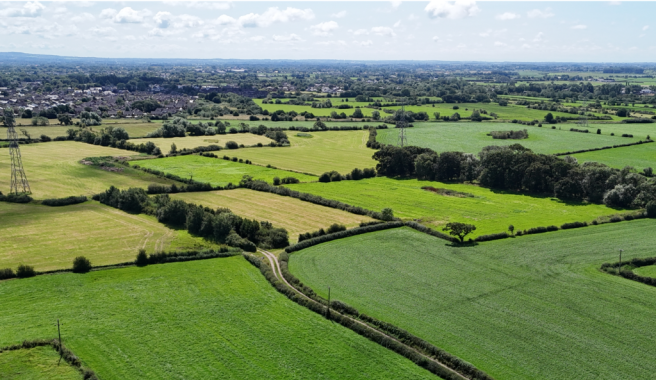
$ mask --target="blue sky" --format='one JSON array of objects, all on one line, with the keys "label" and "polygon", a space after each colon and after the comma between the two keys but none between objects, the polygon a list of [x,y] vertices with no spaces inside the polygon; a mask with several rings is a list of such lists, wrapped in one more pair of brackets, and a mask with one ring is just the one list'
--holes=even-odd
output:
[{"label": "blue sky", "polygon": [[110,2],[0,2],[0,50],[59,55],[105,57],[290,59],[334,59],[377,60],[398,59],[466,61],[577,62],[656,62],[656,2],[496,2],[461,0],[457,1],[367,2],[340,1],[324,2],[297,1],[291,2]]}]

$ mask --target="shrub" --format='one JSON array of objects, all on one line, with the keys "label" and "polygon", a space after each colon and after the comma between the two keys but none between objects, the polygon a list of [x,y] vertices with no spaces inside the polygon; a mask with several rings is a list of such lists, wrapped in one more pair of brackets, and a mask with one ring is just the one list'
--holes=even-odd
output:
[{"label": "shrub", "polygon": [[512,236],[505,232],[500,232],[502,233],[491,234],[478,236],[478,237],[473,240],[479,242],[488,241],[502,239]]},{"label": "shrub", "polygon": [[276,186],[280,185],[281,181],[280,183],[280,178],[278,177],[274,177],[273,180],[273,185]]},{"label": "shrub", "polygon": [[136,258],[135,262],[136,266],[141,267],[148,265],[148,257],[146,253],[145,249],[140,249],[136,257]]},{"label": "shrub", "polygon": [[71,197],[62,198],[46,199],[41,202],[43,205],[55,207],[82,203],[88,200],[86,196],[69,196]]},{"label": "shrub", "polygon": [[394,216],[393,211],[391,208],[384,208],[381,212],[381,220],[388,221],[390,221],[394,220]]},{"label": "shrub", "polygon": [[8,279],[16,277],[16,275],[12,269],[10,268],[6,268],[4,269],[0,269],[0,280]]},{"label": "shrub", "polygon": [[32,201],[33,200],[29,195],[25,194],[14,194],[2,195],[0,192],[0,201],[3,201],[15,203],[28,203]]},{"label": "shrub", "polygon": [[73,264],[73,272],[76,273],[86,273],[90,271],[92,267],[91,263],[86,257],[82,256],[79,256],[74,259]]},{"label": "shrub", "polygon": [[573,222],[571,223],[563,223],[565,224],[561,225],[561,229],[571,229],[575,228],[586,227],[588,223],[584,222]]},{"label": "shrub", "polygon": [[25,278],[32,277],[36,275],[36,270],[35,272],[34,267],[22,264],[20,264],[17,269],[16,273],[16,277],[21,278]]},{"label": "shrub", "polygon": [[319,182],[329,182],[331,181],[331,177],[329,172],[325,172],[327,173],[323,173],[319,178]]},{"label": "shrub", "polygon": [[613,223],[619,222],[623,220],[622,219],[620,216],[614,216],[610,218],[610,222]]},{"label": "shrub", "polygon": [[228,141],[227,143],[226,141],[225,147],[228,149],[238,149],[239,147],[239,145],[234,141]]},{"label": "shrub", "polygon": [[301,182],[296,178],[292,177],[286,177],[281,180],[282,185],[283,184],[293,184]]},{"label": "shrub", "polygon": [[652,218],[656,218],[656,201],[652,201],[646,204],[646,211],[647,217]]}]

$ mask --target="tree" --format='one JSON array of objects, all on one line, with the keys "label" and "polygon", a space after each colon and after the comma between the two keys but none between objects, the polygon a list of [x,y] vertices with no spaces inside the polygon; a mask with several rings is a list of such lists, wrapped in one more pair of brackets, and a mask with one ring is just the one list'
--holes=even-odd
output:
[{"label": "tree", "polygon": [[544,120],[548,123],[552,123],[554,119],[553,115],[552,113],[548,113],[547,116],[546,114]]},{"label": "tree", "polygon": [[476,228],[474,225],[457,222],[451,222],[446,224],[442,231],[446,231],[452,236],[458,237],[460,240],[460,242],[464,242],[464,239],[467,235],[476,230]]},{"label": "tree", "polygon": [[511,236],[514,236],[514,231],[515,227],[513,225],[509,225],[508,230],[510,232]]},{"label": "tree", "polygon": [[73,269],[72,269],[74,273],[86,273],[90,271],[92,267],[91,262],[85,257],[83,256],[79,256],[74,259],[73,264]]},{"label": "tree", "polygon": [[177,147],[175,143],[172,143],[171,146],[169,154],[175,154],[177,151]]},{"label": "tree", "polygon": [[72,124],[72,120],[69,114],[58,114],[57,117],[58,120],[61,125],[70,125]]},{"label": "tree", "polygon": [[363,118],[364,116],[360,108],[356,108],[351,116],[353,118]]},{"label": "tree", "polygon": [[376,110],[372,111],[372,119],[375,120],[379,120],[380,118],[380,112]]},{"label": "tree", "polygon": [[440,118],[440,114],[441,116],[440,112],[434,112],[433,114],[436,120],[439,120]]},{"label": "tree", "polygon": [[651,201],[646,205],[646,209],[647,217],[652,218],[656,218],[656,201]]},{"label": "tree", "polygon": [[391,208],[384,208],[381,212],[381,219],[385,221],[390,221],[394,220],[394,216],[393,211]]},{"label": "tree", "polygon": [[313,128],[313,129],[318,130],[326,130],[327,128],[326,124],[320,120],[318,120],[314,123]]}]

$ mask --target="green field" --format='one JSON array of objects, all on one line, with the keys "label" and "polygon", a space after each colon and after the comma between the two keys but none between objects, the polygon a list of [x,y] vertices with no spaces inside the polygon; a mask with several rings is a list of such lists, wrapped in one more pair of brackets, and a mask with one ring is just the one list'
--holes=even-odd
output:
[{"label": "green field", "polygon": [[[19,137],[23,136],[20,129],[26,129],[33,139],[39,139],[42,134],[46,135],[52,138],[60,136],[67,136],[66,131],[70,129],[78,130],[78,127],[73,125],[67,126],[59,125],[56,120],[52,121],[50,126],[31,126],[30,120],[22,119],[17,119],[17,130]],[[147,134],[159,128],[162,125],[158,123],[145,123],[141,121],[136,121],[118,120],[114,121],[106,118],[101,126],[90,127],[93,131],[98,131],[109,126],[118,127],[125,129],[131,138],[139,137],[143,137]],[[4,128],[0,130],[4,132]]]},{"label": "green field", "polygon": [[54,336],[57,330],[52,324],[58,318],[63,322],[62,335],[65,344],[102,379],[196,379],[219,378],[242,379],[341,379],[350,378],[427,379],[436,377],[401,356],[290,301],[274,289],[256,269],[242,257],[227,258],[99,271],[82,275],[70,273],[0,282],[0,301],[3,310],[0,314],[0,346],[17,343],[25,339]]},{"label": "green field", "polygon": [[[197,181],[210,183],[216,186],[224,186],[229,183],[238,184],[244,175],[249,175],[256,179],[260,179],[272,183],[274,177],[284,178],[287,177],[293,177],[303,182],[317,181],[317,177],[283,170],[267,168],[263,166],[240,163],[226,160],[195,155],[188,155],[184,156],[171,157],[149,160],[141,160],[137,162],[139,166],[177,175],[184,178],[192,178]],[[233,151],[226,154],[237,153]],[[276,149],[285,149],[283,148],[273,148]]]},{"label": "green field", "polygon": [[242,143],[246,146],[255,145],[259,143],[266,145],[274,141],[266,137],[248,133],[239,133],[235,134],[230,134],[210,136],[193,136],[166,138],[147,138],[131,141],[137,144],[144,142],[151,141],[162,150],[162,153],[167,154],[170,150],[173,143],[175,144],[177,149],[180,150],[184,148],[188,149],[192,149],[199,146],[218,145],[223,148],[228,141],[234,141],[241,145]]},{"label": "green field", "polygon": [[[120,188],[139,187],[145,188],[151,183],[171,184],[175,182],[129,168],[120,173],[104,171],[96,167],[80,164],[79,161],[86,157],[109,156],[130,156],[133,152],[112,148],[93,145],[80,142],[64,141],[24,145],[20,147],[24,169],[35,199],[55,198],[76,195],[91,195],[105,190],[112,185]],[[10,185],[10,159],[8,149],[0,149],[0,191],[8,194]]]},{"label": "green field", "polygon": [[628,166],[632,166],[640,172],[643,168],[650,167],[656,169],[656,143],[647,143],[647,144],[625,147],[597,151],[581,153],[573,155],[581,163],[588,161],[593,161],[600,162],[612,167],[621,168]]},{"label": "green field", "polygon": [[650,265],[648,266],[640,267],[633,270],[636,274],[647,277],[651,277],[656,278],[656,265]]},{"label": "green field", "polygon": [[351,213],[302,201],[298,199],[245,189],[236,189],[220,191],[171,194],[172,198],[213,208],[226,207],[232,210],[236,215],[260,221],[264,220],[273,223],[275,227],[281,227],[287,229],[291,241],[296,241],[300,233],[317,231],[321,228],[325,229],[334,223],[342,224],[350,228],[358,226],[360,222],[374,220],[369,217]]},{"label": "green field", "polygon": [[291,170],[319,175],[325,172],[335,170],[343,174],[350,172],[353,168],[375,168],[376,162],[371,158],[375,151],[366,147],[368,136],[368,131],[340,131],[310,132],[312,138],[297,137],[295,133],[287,132],[291,146],[280,148],[264,148],[240,149],[230,152],[230,156],[236,156],[243,159],[248,159],[257,164],[265,165],[269,164],[281,169]]},{"label": "green field", "polygon": [[[498,191],[472,185],[458,184],[448,184],[439,182],[421,181],[413,179],[399,180],[382,177],[357,181],[349,181],[287,185],[292,189],[319,195],[325,198],[337,200],[353,205],[376,211],[389,207],[393,209],[395,216],[408,220],[418,219],[421,223],[438,229],[448,222],[461,222],[473,224],[478,228],[471,237],[506,231],[511,223],[517,231],[539,226],[560,225],[567,222],[582,221],[591,221],[599,216],[614,215],[617,211],[603,205],[571,203],[567,203],[555,198],[525,195],[512,192]],[[474,197],[457,197],[440,195],[420,188],[426,186],[449,189],[474,195]]]},{"label": "green field", "polygon": [[14,269],[21,263],[34,266],[39,271],[70,268],[75,257],[82,255],[90,259],[93,265],[102,265],[118,263],[134,260],[139,249],[143,248],[150,252],[158,250],[190,249],[214,246],[201,238],[193,237],[185,230],[173,230],[158,222],[154,217],[143,215],[134,215],[91,201],[82,204],[58,207],[0,202],[0,268],[10,267]]},{"label": "green field", "polygon": [[469,247],[452,246],[443,240],[406,228],[396,229],[361,235],[315,246],[291,255],[290,270],[304,283],[325,297],[330,285],[332,299],[343,301],[364,313],[400,327],[475,365],[496,379],[606,379],[651,378],[656,370],[653,319],[653,311],[656,307],[656,288],[601,272],[599,268],[602,263],[616,261],[619,247],[625,249],[623,259],[653,256],[655,220],[639,220],[489,242]]},{"label": "green field", "polygon": [[[610,132],[605,134],[572,132],[568,130],[576,125],[561,125],[559,129],[554,130],[547,126],[540,128],[536,126],[528,126],[510,123],[459,123],[415,123],[415,127],[406,130],[409,145],[431,148],[437,152],[452,151],[458,151],[470,153],[479,153],[483,147],[491,145],[509,145],[518,143],[538,153],[549,154],[623,144],[640,140],[637,136],[633,138],[624,138],[617,136],[610,136]],[[520,140],[502,139],[494,139],[486,134],[492,131],[524,130],[528,130],[529,138]],[[381,143],[397,145],[399,129],[378,130],[377,141]],[[595,128],[590,132],[596,132]]]},{"label": "green field", "polygon": [[52,348],[48,346],[46,347],[38,347],[30,349],[22,349],[0,353],[0,375],[3,380],[79,380],[83,377],[78,370],[69,365],[64,361],[58,366],[59,354]]}]

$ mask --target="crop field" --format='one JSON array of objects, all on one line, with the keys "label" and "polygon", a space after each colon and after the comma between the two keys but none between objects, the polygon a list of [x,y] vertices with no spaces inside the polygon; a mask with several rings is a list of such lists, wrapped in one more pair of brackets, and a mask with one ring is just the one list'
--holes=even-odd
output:
[{"label": "crop field", "polygon": [[4,380],[81,380],[82,376],[76,369],[64,362],[58,365],[59,355],[52,347],[37,347],[30,349],[24,349],[4,352],[0,354],[0,373]]},{"label": "crop field", "polygon": [[[117,128],[118,127],[125,129],[131,138],[139,137],[143,137],[147,134],[155,130],[162,125],[157,123],[129,122],[117,120],[115,123],[110,119],[103,120],[103,125],[92,127],[89,128],[97,131],[110,126]],[[78,130],[78,127],[73,125],[66,126],[57,124],[52,124],[48,126],[32,126],[29,120],[21,122],[25,125],[17,125],[17,132],[22,136],[21,129],[26,129],[33,139],[39,139],[42,134],[54,138],[60,136],[67,136],[67,130],[72,129]],[[6,130],[0,127],[0,131],[4,133]],[[17,122],[20,123],[22,119],[18,119]]]},{"label": "crop field", "polygon": [[[55,198],[76,195],[92,195],[105,190],[112,185],[120,188],[137,187],[145,188],[151,183],[171,184],[175,182],[126,167],[121,173],[106,171],[79,163],[84,157],[111,156],[128,156],[136,153],[113,148],[92,145],[79,142],[65,141],[63,142],[53,142],[25,145],[21,145],[22,162],[33,193],[32,197],[36,199]],[[8,149],[2,148],[0,152],[0,191],[8,193],[10,185],[10,159]]]},{"label": "crop field", "polygon": [[[238,184],[244,175],[250,175],[255,179],[259,179],[272,183],[274,177],[284,178],[287,177],[293,177],[303,182],[317,181],[317,177],[283,170],[267,168],[263,166],[246,164],[225,160],[221,158],[214,158],[195,155],[187,155],[185,156],[170,157],[148,160],[140,160],[137,164],[142,167],[156,170],[177,175],[184,178],[194,177],[193,179],[201,182],[210,183],[215,186],[225,186],[229,183]],[[231,155],[235,151],[227,152],[224,153]]]},{"label": "crop field", "polygon": [[597,151],[581,153],[573,155],[580,162],[593,161],[600,162],[612,167],[621,168],[628,166],[632,166],[640,172],[643,168],[650,167],[656,169],[656,143],[647,143],[647,144]]},{"label": "crop field", "polygon": [[[372,210],[379,211],[386,207],[392,208],[396,216],[406,220],[418,219],[425,225],[438,229],[448,222],[460,222],[473,224],[478,228],[472,236],[477,236],[506,231],[511,223],[518,231],[540,226],[559,225],[567,222],[582,221],[591,221],[598,217],[617,213],[617,211],[603,205],[572,203],[566,203],[555,198],[533,196],[493,190],[471,185],[423,181],[413,179],[399,180],[382,177],[370,179],[324,183],[314,183],[286,185],[290,188]],[[469,197],[444,196],[420,188],[425,186],[448,189],[473,195]]]},{"label": "crop field", "polygon": [[192,149],[199,146],[218,145],[223,148],[228,141],[234,141],[239,144],[242,144],[246,146],[255,145],[259,143],[266,145],[274,141],[266,137],[248,133],[239,133],[235,134],[230,134],[210,136],[193,136],[166,138],[148,138],[131,141],[138,144],[144,142],[151,141],[162,150],[164,154],[169,152],[172,144],[175,144],[177,149],[180,150],[184,148],[188,149]]},{"label": "crop field", "polygon": [[299,233],[312,232],[327,227],[334,223],[342,224],[350,228],[358,226],[360,222],[371,221],[372,219],[366,216],[358,215],[335,209],[318,205],[288,197],[245,189],[234,189],[221,191],[190,193],[182,193],[170,195],[175,199],[181,199],[187,202],[198,204],[212,208],[227,207],[240,216],[252,219],[269,221],[276,227],[283,227],[289,232],[290,240],[296,241]]},{"label": "crop field", "polygon": [[651,266],[646,266],[637,268],[633,271],[637,274],[642,276],[656,278],[656,265],[649,265]]},{"label": "crop field", "polygon": [[84,254],[94,265],[106,265],[134,260],[139,249],[144,248],[150,253],[156,250],[182,250],[214,246],[201,238],[193,237],[185,230],[173,230],[158,222],[154,217],[143,215],[133,215],[92,201],[81,204],[57,207],[30,204],[0,203],[0,268],[16,268],[20,263],[34,266],[37,271],[72,268],[73,258]]},{"label": "crop field", "polygon": [[497,379],[607,379],[650,378],[656,370],[653,319],[653,311],[656,307],[656,288],[601,272],[599,268],[602,263],[617,261],[619,247],[625,249],[623,259],[652,256],[656,237],[652,232],[656,226],[655,220],[639,220],[495,241],[467,247],[458,247],[437,238],[406,228],[370,233],[318,245],[290,255],[290,271],[325,298],[330,285],[332,298],[347,303],[363,313],[396,325],[470,362]]},{"label": "crop field", "polygon": [[[431,148],[437,152],[452,151],[459,151],[469,153],[479,153],[483,147],[491,145],[509,145],[518,143],[538,153],[543,153],[547,154],[602,147],[612,145],[629,143],[641,140],[637,136],[633,138],[624,138],[617,136],[612,136],[608,133],[600,135],[595,134],[596,129],[591,129],[591,133],[572,132],[568,130],[576,125],[567,125],[559,126],[563,129],[552,129],[546,125],[542,127],[521,125],[510,123],[458,123],[415,123],[414,127],[406,130],[409,145]],[[495,139],[487,135],[490,131],[505,131],[526,129],[529,135],[527,139],[516,140],[510,139]],[[399,133],[398,129],[378,130],[377,141],[381,143],[396,145]]]},{"label": "crop field", "polygon": [[296,133],[288,132],[290,147],[240,149],[233,151],[228,155],[244,159],[248,159],[257,164],[264,165],[273,165],[277,168],[319,175],[325,172],[335,170],[343,174],[350,172],[353,168],[375,168],[376,162],[371,158],[375,151],[366,147],[368,136],[368,131],[325,131],[323,132],[310,132],[311,138],[297,136]]},{"label": "crop field", "polygon": [[255,267],[241,257],[226,258],[90,272],[83,275],[68,273],[18,280],[0,282],[0,298],[3,308],[0,318],[0,346],[12,344],[37,337],[53,337],[57,331],[52,322],[58,318],[63,322],[62,336],[65,343],[78,357],[102,379],[189,379],[228,378],[232,379],[353,378],[427,379],[436,377],[408,360],[290,301],[271,286]]}]

